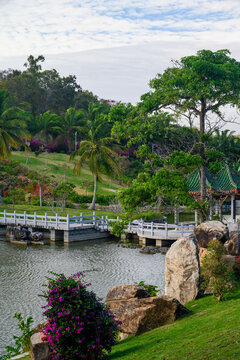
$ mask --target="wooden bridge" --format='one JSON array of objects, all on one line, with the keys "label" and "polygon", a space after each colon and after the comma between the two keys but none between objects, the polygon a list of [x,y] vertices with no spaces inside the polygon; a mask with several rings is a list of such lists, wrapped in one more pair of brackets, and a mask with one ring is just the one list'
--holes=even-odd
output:
[{"label": "wooden bridge", "polygon": [[[110,219],[106,216],[99,217],[95,213],[87,215],[80,214],[80,216],[60,216],[57,214],[54,216],[50,216],[46,213],[43,215],[39,215],[35,212],[34,214],[29,214],[25,211],[24,213],[10,212],[4,211],[0,213],[0,225],[5,226],[22,226],[30,229],[30,231],[43,231],[45,237],[53,241],[58,241],[62,240],[65,242],[79,241],[107,237],[111,229],[111,223],[119,220],[119,216],[117,219]],[[172,242],[183,236],[189,235],[194,230],[194,223],[182,223],[179,225],[165,223],[149,222],[145,222],[142,220],[136,220],[129,223],[126,229],[126,233],[138,235],[140,244],[147,245],[149,242],[161,246],[163,245],[163,241]]]}]

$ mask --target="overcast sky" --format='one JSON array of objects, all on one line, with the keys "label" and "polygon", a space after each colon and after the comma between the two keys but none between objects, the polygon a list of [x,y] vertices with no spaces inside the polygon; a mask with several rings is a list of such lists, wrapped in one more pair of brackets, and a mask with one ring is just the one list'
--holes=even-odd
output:
[{"label": "overcast sky", "polygon": [[103,0],[0,0],[0,69],[11,67],[21,69],[24,62],[29,54],[38,55],[43,54],[46,59],[44,68],[56,68],[62,75],[75,74],[80,85],[101,97],[128,102],[137,102],[142,94],[148,90],[148,81],[171,64],[171,59],[178,59],[183,56],[194,54],[197,50],[204,49],[216,50],[226,48],[230,50],[233,57],[240,61],[240,0]]}]

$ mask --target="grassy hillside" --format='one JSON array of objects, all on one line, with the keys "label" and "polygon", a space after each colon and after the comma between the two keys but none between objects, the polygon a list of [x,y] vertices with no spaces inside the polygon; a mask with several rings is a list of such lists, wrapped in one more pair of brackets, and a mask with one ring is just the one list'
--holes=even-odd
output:
[{"label": "grassy hillside", "polygon": [[240,299],[240,291],[239,291],[221,303],[212,296],[208,296],[189,303],[187,306],[191,313],[187,316],[179,320],[172,324],[161,327],[136,337],[127,340],[114,347],[110,359],[113,360],[151,360],[155,359],[168,360],[201,360],[205,359],[220,360],[231,360],[240,359],[240,323],[239,319]]},{"label": "grassy hillside", "polygon": [[[91,172],[85,167],[82,172],[81,177],[73,174],[74,163],[69,161],[69,155],[64,154],[52,153],[42,153],[37,156],[33,153],[23,152],[13,152],[12,159],[18,161],[23,165],[27,167],[31,170],[34,170],[46,175],[51,176],[59,182],[64,181],[72,183],[76,186],[75,190],[80,194],[92,194],[93,190],[93,180]],[[105,176],[103,178],[103,182],[98,184],[98,194],[105,195],[111,194],[120,188],[118,181],[112,179]]]},{"label": "grassy hillside", "polygon": [[[113,347],[110,357],[111,360],[152,360],[156,359],[160,360],[235,360],[240,359],[240,323],[239,319],[240,299],[240,290],[234,294],[231,295],[222,302],[218,302],[213,296],[208,296],[194,301],[187,304],[187,308],[191,311],[188,315],[178,320],[174,323],[158,328],[143,334],[126,340]],[[31,359],[28,355],[24,360]]]}]

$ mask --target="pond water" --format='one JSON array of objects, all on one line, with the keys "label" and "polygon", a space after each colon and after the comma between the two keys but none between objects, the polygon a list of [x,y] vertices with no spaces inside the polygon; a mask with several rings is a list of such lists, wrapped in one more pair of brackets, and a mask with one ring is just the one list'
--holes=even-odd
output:
[{"label": "pond water", "polygon": [[17,321],[11,317],[17,312],[21,312],[26,317],[31,315],[34,320],[34,325],[43,320],[41,307],[44,303],[44,298],[38,296],[41,292],[42,284],[47,282],[46,277],[49,270],[68,275],[81,271],[86,271],[86,280],[92,283],[91,289],[99,296],[105,298],[108,291],[112,286],[137,282],[143,280],[147,283],[157,285],[159,289],[164,290],[164,268],[165,256],[161,254],[150,255],[140,254],[138,249],[127,249],[118,247],[114,240],[97,240],[79,243],[73,243],[68,245],[58,244],[52,244],[45,246],[30,246],[16,245],[6,242],[3,233],[0,236],[0,317],[1,321],[0,332],[0,354],[2,354],[6,345],[12,344],[12,336],[18,334],[17,327]]}]

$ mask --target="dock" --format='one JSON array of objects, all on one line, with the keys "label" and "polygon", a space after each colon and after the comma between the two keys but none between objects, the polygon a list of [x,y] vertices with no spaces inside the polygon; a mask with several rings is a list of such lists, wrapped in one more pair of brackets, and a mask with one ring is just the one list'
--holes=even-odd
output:
[{"label": "dock", "polygon": [[[120,219],[110,219],[106,216],[98,217],[95,212],[84,216],[82,213],[78,216],[60,216],[57,214],[54,216],[50,216],[46,213],[43,215],[39,215],[35,212],[34,214],[28,214],[26,211],[22,213],[4,211],[0,213],[0,226],[4,226],[8,229],[19,227],[26,229],[32,233],[38,232],[43,233],[43,238],[52,241],[62,241],[66,243],[110,237],[111,223]],[[136,220],[129,223],[125,231],[129,236],[133,235],[139,237],[139,244],[143,246],[149,245],[162,246],[169,246],[180,237],[187,236],[193,232],[195,225],[194,223],[182,223],[178,225],[165,223],[151,222],[140,220]]]}]

